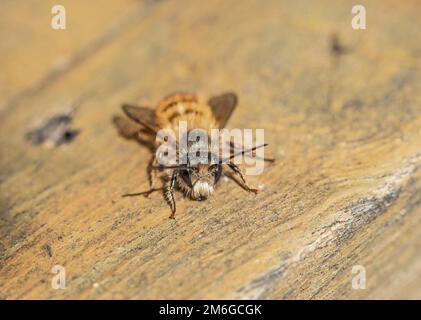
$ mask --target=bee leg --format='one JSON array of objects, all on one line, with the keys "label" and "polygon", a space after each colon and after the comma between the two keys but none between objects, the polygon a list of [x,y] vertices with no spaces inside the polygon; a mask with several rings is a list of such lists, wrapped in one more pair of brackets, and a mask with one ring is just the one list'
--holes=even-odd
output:
[{"label": "bee leg", "polygon": [[[239,150],[243,150],[244,148],[245,147],[241,144],[235,144],[232,140],[230,143],[230,151],[232,155],[234,153],[236,149]],[[262,157],[264,158],[257,157],[256,156],[255,152],[253,152],[252,155],[254,157],[256,157],[256,159],[262,160],[268,162],[275,162],[275,158]],[[249,156],[251,155],[246,155]]]},{"label": "bee leg", "polygon": [[156,191],[163,190],[163,188],[155,188],[156,176],[157,176],[156,171],[154,167],[155,161],[156,163],[156,158],[154,157],[148,162],[147,172],[149,180],[150,189],[146,191],[137,193],[127,194],[122,195],[122,197],[135,196],[143,195],[147,198],[149,198],[150,194]]},{"label": "bee leg", "polygon": [[122,197],[135,196],[143,195],[144,196],[148,198],[151,193],[155,191],[163,190],[163,188],[152,188],[148,190],[143,192],[127,194],[123,194]]},{"label": "bee leg", "polygon": [[263,160],[267,162],[275,162],[275,158],[270,158],[264,157]]},{"label": "bee leg", "polygon": [[150,188],[153,189],[155,188],[156,179],[157,177],[157,173],[154,166],[156,165],[156,160],[155,156],[154,156],[149,163],[147,169],[147,171],[149,179]]},{"label": "bee leg", "polygon": [[227,162],[228,167],[234,171],[235,173],[239,175],[243,183],[244,187],[247,191],[252,192],[256,194],[257,194],[258,190],[259,189],[250,188],[246,182],[244,177],[239,167],[235,165],[235,164],[231,162]]},{"label": "bee leg", "polygon": [[164,189],[164,196],[171,209],[172,212],[169,218],[174,219],[175,214],[176,210],[176,205],[174,196],[173,191],[178,173],[175,170],[172,175],[170,180],[166,182]]}]

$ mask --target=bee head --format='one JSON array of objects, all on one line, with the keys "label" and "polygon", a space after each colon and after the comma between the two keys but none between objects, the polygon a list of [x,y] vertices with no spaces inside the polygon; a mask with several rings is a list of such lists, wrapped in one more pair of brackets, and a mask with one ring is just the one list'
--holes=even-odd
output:
[{"label": "bee head", "polygon": [[186,167],[188,168],[182,172],[182,177],[185,181],[191,188],[191,195],[193,199],[200,200],[205,200],[213,194],[215,185],[220,178],[222,169],[220,164],[214,164],[210,165],[206,164],[196,164],[198,165]]}]

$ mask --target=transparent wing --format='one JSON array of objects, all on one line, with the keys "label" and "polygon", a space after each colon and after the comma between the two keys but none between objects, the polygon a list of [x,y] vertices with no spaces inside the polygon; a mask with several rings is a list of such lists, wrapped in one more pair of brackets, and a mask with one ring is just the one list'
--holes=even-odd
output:
[{"label": "transparent wing", "polygon": [[234,92],[229,92],[210,98],[208,103],[211,108],[213,112],[214,116],[218,122],[220,128],[224,128],[226,125],[236,107],[238,100],[237,96]]},{"label": "transparent wing", "polygon": [[122,108],[124,112],[128,117],[144,127],[149,130],[155,133],[159,130],[158,129],[156,122],[154,110],[151,109],[146,107],[136,106],[128,104],[123,104]]}]

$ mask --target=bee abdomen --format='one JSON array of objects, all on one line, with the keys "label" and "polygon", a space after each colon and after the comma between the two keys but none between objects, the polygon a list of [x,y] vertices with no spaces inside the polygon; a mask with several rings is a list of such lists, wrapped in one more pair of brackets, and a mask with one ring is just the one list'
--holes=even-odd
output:
[{"label": "bee abdomen", "polygon": [[188,93],[177,93],[166,96],[158,105],[157,110],[159,113],[167,111],[172,108],[177,104],[181,102],[188,103],[196,103],[198,102],[197,98],[194,94]]},{"label": "bee abdomen", "polygon": [[177,130],[178,126],[178,121],[183,120],[187,121],[190,126],[203,127],[203,123],[206,127],[215,122],[210,108],[208,105],[199,103],[195,95],[188,93],[177,93],[179,94],[174,94],[167,97],[160,102],[156,110],[156,117],[159,123],[160,127],[171,127]]}]

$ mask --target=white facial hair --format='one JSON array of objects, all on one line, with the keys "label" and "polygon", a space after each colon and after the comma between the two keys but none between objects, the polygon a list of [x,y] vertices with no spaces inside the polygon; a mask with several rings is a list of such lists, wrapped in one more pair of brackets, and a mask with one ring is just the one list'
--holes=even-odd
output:
[{"label": "white facial hair", "polygon": [[204,198],[208,198],[213,194],[214,190],[213,186],[209,185],[209,183],[205,181],[197,181],[193,187],[192,194],[193,198],[195,199]]}]

